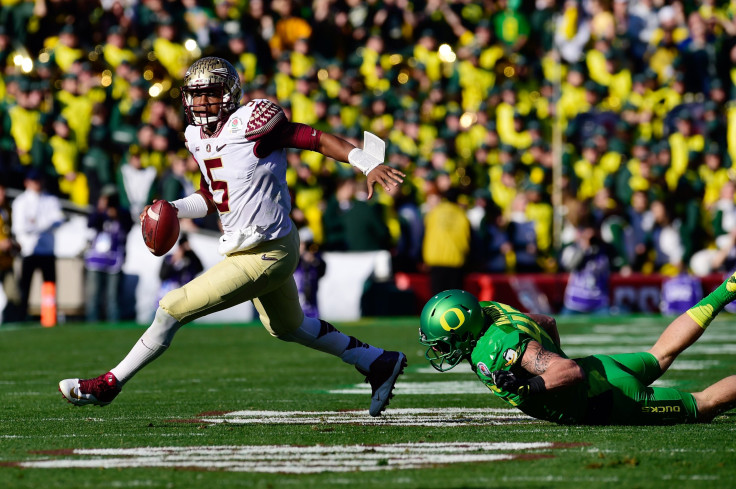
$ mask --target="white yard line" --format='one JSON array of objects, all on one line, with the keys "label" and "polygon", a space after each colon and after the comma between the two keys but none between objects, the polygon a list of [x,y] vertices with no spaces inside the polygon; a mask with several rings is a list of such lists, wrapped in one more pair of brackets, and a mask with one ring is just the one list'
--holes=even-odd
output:
[{"label": "white yard line", "polygon": [[147,447],[123,449],[76,449],[67,454],[43,460],[26,461],[17,464],[24,468],[179,468],[241,472],[278,473],[300,474],[326,472],[378,471],[404,469],[416,469],[458,463],[485,463],[516,458],[521,453],[551,449],[553,444],[546,442],[518,443],[502,442],[460,443],[405,443],[381,445],[361,445],[307,446],[275,445],[176,447]]},{"label": "white yard line", "polygon": [[218,424],[222,423],[237,424],[345,424],[373,425],[450,427],[479,425],[526,424],[538,423],[540,422],[514,409],[496,408],[477,408],[473,409],[453,408],[442,409],[438,408],[426,409],[393,409],[386,411],[381,417],[371,417],[364,411],[335,411],[331,412],[297,411],[236,411],[220,415],[200,416],[196,421]]}]

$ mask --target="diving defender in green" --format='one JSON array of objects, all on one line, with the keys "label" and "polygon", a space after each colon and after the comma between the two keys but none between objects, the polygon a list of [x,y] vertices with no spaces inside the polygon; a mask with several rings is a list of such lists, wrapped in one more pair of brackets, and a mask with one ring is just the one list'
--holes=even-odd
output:
[{"label": "diving defender in green", "polygon": [[470,293],[460,290],[448,290],[435,296],[425,305],[420,318],[420,342],[427,347],[425,355],[435,369],[445,372],[467,358],[478,378],[495,394],[511,405],[536,418],[564,424],[629,425],[709,422],[719,414],[736,407],[736,375],[724,378],[700,392],[690,393],[671,388],[651,386],[669,367],[677,356],[700,337],[713,319],[725,306],[736,298],[736,272],[704,299],[670,323],[651,349],[645,352],[610,355],[595,355],[570,360],[562,350],[555,320],[549,316],[523,313],[507,305],[496,302],[480,302]]}]

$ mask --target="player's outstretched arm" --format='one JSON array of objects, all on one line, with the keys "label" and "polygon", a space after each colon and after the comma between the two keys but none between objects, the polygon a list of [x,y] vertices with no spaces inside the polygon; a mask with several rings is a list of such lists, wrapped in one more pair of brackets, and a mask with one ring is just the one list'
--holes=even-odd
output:
[{"label": "player's outstretched arm", "polygon": [[344,162],[348,162],[365,173],[367,178],[368,193],[367,198],[370,199],[373,194],[373,188],[376,183],[380,184],[387,192],[391,186],[396,186],[403,182],[404,173],[388,166],[384,165],[382,161],[377,160],[367,153],[341,138],[328,133],[322,133],[319,143],[318,151],[331,158]]},{"label": "player's outstretched arm", "polygon": [[585,373],[574,361],[564,358],[557,354],[546,350],[537,341],[530,341],[520,362],[520,367],[535,376],[530,378],[520,375],[508,370],[497,370],[491,374],[494,384],[501,390],[522,395],[533,395],[573,385],[585,379]]},{"label": "player's outstretched arm", "polygon": [[254,152],[259,158],[265,156],[275,149],[284,147],[316,151],[328,157],[341,162],[346,162],[359,169],[367,176],[368,199],[372,198],[374,184],[379,183],[386,190],[403,182],[404,173],[384,165],[385,143],[372,133],[365,132],[364,149],[357,148],[349,142],[335,135],[317,130],[305,124],[286,121],[278,125],[275,129],[259,137]]},{"label": "player's outstretched arm", "polygon": [[537,341],[530,341],[521,359],[520,366],[530,373],[541,378],[544,382],[545,391],[569,386],[585,380],[585,373],[577,363],[545,349]]}]

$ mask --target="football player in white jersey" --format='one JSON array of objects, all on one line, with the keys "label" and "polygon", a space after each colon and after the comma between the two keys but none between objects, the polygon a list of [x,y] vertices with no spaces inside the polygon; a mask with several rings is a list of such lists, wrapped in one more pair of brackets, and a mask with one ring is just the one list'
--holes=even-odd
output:
[{"label": "football player in white jersey", "polygon": [[200,190],[186,197],[172,202],[181,218],[198,218],[214,212],[219,212],[223,230],[218,249],[225,258],[210,269],[162,298],[151,325],[123,360],[109,372],[92,379],[64,379],[59,384],[59,389],[67,400],[76,405],[107,405],[117,396],[124,384],[141,369],[164,352],[181,326],[200,317],[252,299],[263,324],[272,335],[284,341],[295,342],[336,356],[357,368],[372,386],[372,396],[369,414],[379,416],[389,402],[396,380],[406,366],[406,356],[400,352],[383,350],[342,333],[326,321],[306,317],[302,312],[293,275],[299,256],[299,235],[289,216],[291,204],[285,177],[287,167],[285,148],[295,148],[316,151],[342,162],[347,162],[366,173],[369,199],[377,182],[387,190],[402,183],[404,174],[383,164],[383,142],[367,132],[363,150],[336,136],[319,131],[303,124],[289,122],[282,108],[267,99],[257,99],[240,106],[241,90],[238,73],[228,61],[214,57],[206,57],[195,62],[186,73],[181,96],[189,125],[185,130],[186,145],[198,163],[202,174]]}]

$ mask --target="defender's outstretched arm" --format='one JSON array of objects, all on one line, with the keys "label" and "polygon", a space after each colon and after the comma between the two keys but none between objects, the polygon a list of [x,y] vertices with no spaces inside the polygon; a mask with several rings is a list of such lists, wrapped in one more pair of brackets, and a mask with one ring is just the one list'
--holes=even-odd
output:
[{"label": "defender's outstretched arm", "polygon": [[514,393],[531,395],[565,387],[581,382],[586,379],[585,372],[573,360],[565,358],[553,352],[546,350],[536,341],[530,341],[519,363],[522,368],[534,376],[530,378],[525,378],[510,371],[504,370],[498,370],[492,373],[492,377],[496,386],[505,391]]},{"label": "defender's outstretched arm", "polygon": [[542,345],[535,341],[530,341],[521,359],[521,367],[532,374],[541,377],[544,382],[545,389],[550,390],[564,387],[578,383],[586,379],[585,373],[581,367],[575,362],[543,348]]}]

